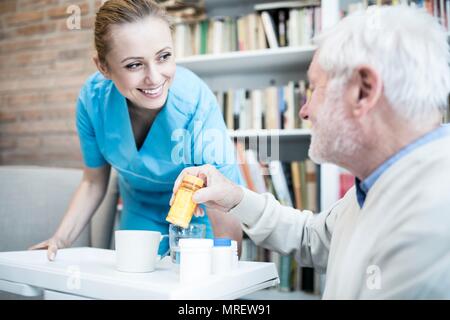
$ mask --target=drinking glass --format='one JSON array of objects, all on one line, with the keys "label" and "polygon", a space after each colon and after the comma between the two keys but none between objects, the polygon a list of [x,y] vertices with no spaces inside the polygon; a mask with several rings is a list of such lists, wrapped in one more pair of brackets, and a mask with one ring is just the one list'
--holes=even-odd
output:
[{"label": "drinking glass", "polygon": [[171,261],[174,263],[179,264],[179,240],[183,238],[206,238],[206,224],[201,224],[191,223],[187,228],[183,228],[179,226],[172,224],[169,225],[169,240]]}]

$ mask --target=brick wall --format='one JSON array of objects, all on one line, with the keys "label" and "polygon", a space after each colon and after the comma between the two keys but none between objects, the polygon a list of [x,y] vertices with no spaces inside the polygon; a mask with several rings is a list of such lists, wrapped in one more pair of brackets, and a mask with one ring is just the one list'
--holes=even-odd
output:
[{"label": "brick wall", "polygon": [[[75,106],[78,93],[83,83],[89,75],[96,70],[92,58],[94,50],[93,37],[93,26],[96,12],[101,4],[101,0],[0,0],[0,165],[12,164],[69,167],[81,167],[82,163],[75,125]],[[76,5],[81,12],[79,30],[76,24],[75,11],[67,11],[70,5]]]}]

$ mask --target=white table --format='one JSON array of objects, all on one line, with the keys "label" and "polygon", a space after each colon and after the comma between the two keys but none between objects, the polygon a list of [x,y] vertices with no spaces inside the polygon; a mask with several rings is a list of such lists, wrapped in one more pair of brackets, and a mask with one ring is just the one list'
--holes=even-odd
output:
[{"label": "white table", "polygon": [[48,262],[45,251],[0,252],[0,290],[27,296],[38,296],[43,295],[47,299],[216,299],[235,299],[256,291],[279,284],[278,274],[274,263],[250,262],[240,261],[237,268],[225,276],[214,275],[195,285],[180,284],[177,270],[168,257],[159,262],[155,271],[148,273],[128,273],[120,272],[115,269],[115,251],[95,248],[72,248],[59,250],[55,261]]}]

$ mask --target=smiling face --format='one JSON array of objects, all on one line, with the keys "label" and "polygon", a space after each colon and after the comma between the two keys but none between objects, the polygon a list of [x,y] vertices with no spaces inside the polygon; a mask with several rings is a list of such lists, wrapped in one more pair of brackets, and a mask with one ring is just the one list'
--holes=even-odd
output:
[{"label": "smiling face", "polygon": [[95,58],[97,66],[102,73],[113,81],[120,93],[136,106],[149,109],[158,109],[165,104],[170,86],[174,78],[176,67],[173,55],[173,43],[170,29],[167,23],[161,19],[150,16],[136,22],[110,26],[108,41],[111,49],[106,56],[106,66],[102,64]]}]

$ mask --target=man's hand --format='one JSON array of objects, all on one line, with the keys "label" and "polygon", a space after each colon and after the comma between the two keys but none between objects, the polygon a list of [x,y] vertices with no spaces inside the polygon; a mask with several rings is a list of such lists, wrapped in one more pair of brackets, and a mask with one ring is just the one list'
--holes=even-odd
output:
[{"label": "man's hand", "polygon": [[[199,204],[203,204],[208,208],[224,212],[228,212],[238,204],[240,203],[243,197],[243,191],[240,187],[229,180],[225,177],[213,166],[208,164],[202,166],[194,167],[190,167],[183,170],[178,177],[174,185],[173,194],[177,192],[183,178],[187,174],[196,176],[204,180],[205,187],[195,192],[193,196],[193,201]],[[199,206],[198,206],[194,215],[196,216],[200,216],[204,215],[203,209]],[[169,203],[172,205],[174,196],[173,195]]]}]

